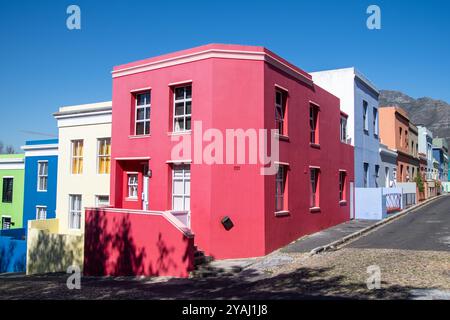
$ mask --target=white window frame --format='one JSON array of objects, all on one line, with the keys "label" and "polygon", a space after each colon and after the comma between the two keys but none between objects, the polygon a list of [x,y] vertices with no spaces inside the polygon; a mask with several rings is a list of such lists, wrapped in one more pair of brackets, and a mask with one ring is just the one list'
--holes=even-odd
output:
[{"label": "white window frame", "polygon": [[[108,157],[111,161],[111,154],[101,154],[102,147],[102,143],[106,141],[109,141],[109,150],[111,150],[111,138],[98,138],[97,141],[97,174],[106,175],[109,173],[100,173],[100,160],[103,158],[108,159]],[[109,165],[111,165],[111,162],[109,162]],[[110,171],[110,170],[111,169],[107,170]]]},{"label": "white window frame", "polygon": [[[137,136],[150,135],[150,131],[151,125],[150,121],[151,117],[151,90],[148,90],[144,91],[135,93],[135,127],[134,134]],[[149,102],[143,105],[138,105],[138,100],[139,102],[138,96],[142,95],[146,95],[147,93],[149,96]],[[144,132],[139,134],[138,133],[137,131],[138,123],[144,123]],[[138,119],[138,114],[140,110],[144,110],[143,111],[144,116],[143,119]],[[148,127],[148,133],[146,133],[147,125]],[[147,116],[147,108],[148,110],[148,119]]]},{"label": "white window frame", "polygon": [[[109,195],[96,195],[95,198],[96,207],[108,207],[110,204],[110,199]],[[100,205],[101,201],[99,200],[101,197],[108,198],[108,204],[106,204]]]},{"label": "white window frame", "polygon": [[[275,88],[275,113],[276,129],[278,130],[278,134],[281,135],[286,135],[285,130],[285,107],[287,96],[286,92],[282,90],[277,88],[276,90]],[[277,103],[277,94],[280,94],[281,98],[281,104]]]},{"label": "white window frame", "polygon": [[368,102],[364,100],[363,101],[363,130],[368,133],[369,131],[369,126],[368,109]]},{"label": "white window frame", "polygon": [[[127,172],[127,198],[130,199],[134,199],[132,200],[138,199],[138,192],[139,176],[137,172]],[[131,179],[135,177],[137,179],[133,180],[135,179]]]},{"label": "white window frame", "polygon": [[[48,188],[48,161],[46,160],[41,160],[43,161],[38,161],[37,176],[37,191],[40,192],[47,192]],[[44,164],[46,165],[47,171],[46,173],[42,174],[41,173],[41,165],[45,165]],[[46,188],[41,188],[41,178],[44,182],[45,180],[45,184]]]},{"label": "white window frame", "polygon": [[[318,199],[317,195],[320,191],[319,188],[320,188],[319,184],[320,176],[320,168],[312,167],[310,167],[309,172],[310,193],[310,208],[319,208],[320,206],[320,194]],[[313,181],[313,176],[312,174],[314,171],[314,179]]]},{"label": "white window frame", "polygon": [[346,116],[341,115],[340,124],[340,138],[341,142],[346,143],[347,141],[347,120],[348,120]]},{"label": "white window frame", "polygon": [[378,110],[375,106],[373,109],[373,117],[374,115],[373,123],[374,135],[377,136],[379,135],[378,124],[378,116],[379,118],[378,111]]},{"label": "white window frame", "polygon": [[363,164],[364,180],[364,185],[363,183],[364,188],[368,188],[369,186],[369,163],[364,162]]},{"label": "white window frame", "polygon": [[[36,208],[36,220],[46,220],[47,218],[47,206],[39,205],[37,205]],[[43,209],[45,213],[43,219],[40,218],[40,209]]]},{"label": "white window frame", "polygon": [[[70,161],[71,161],[70,167],[71,165],[71,169],[70,171],[72,175],[78,175],[83,174],[84,168],[84,160],[84,140],[82,139],[74,139],[76,140],[71,140],[71,157]],[[74,161],[75,159],[82,160],[83,162],[83,168],[79,171],[81,172],[75,173],[73,171],[73,167]],[[81,143],[82,147],[83,150],[81,155],[75,155],[76,145],[78,144]]]},{"label": "white window frame", "polygon": [[310,123],[310,143],[318,145],[320,140],[319,135],[317,131],[319,127],[318,121],[319,121],[319,107],[313,104],[310,104],[310,117],[309,115]]},{"label": "white window frame", "polygon": [[[275,212],[286,211],[285,204],[285,194],[287,178],[287,170],[286,166],[280,165],[278,167],[277,173],[275,177]],[[281,182],[281,191],[279,187],[278,187]]]},{"label": "white window frame", "polygon": [[[68,220],[69,229],[76,230],[82,229],[81,228],[81,219],[83,207],[82,206],[82,195],[78,194],[70,194],[69,197],[69,222]],[[79,208],[74,207],[73,208],[72,203],[76,204],[76,200],[78,197],[79,201]],[[75,199],[75,201],[72,201],[72,199]]]},{"label": "white window frame", "polygon": [[[183,84],[185,85],[180,85],[173,88],[173,127],[172,132],[187,132],[191,131],[192,125],[192,84]],[[184,97],[177,100],[176,95],[176,90],[184,87]],[[176,115],[176,105],[183,102],[183,114]],[[183,123],[183,129],[177,128],[176,124],[178,119],[182,119]],[[187,99],[187,89],[185,89],[189,87],[191,88],[191,97]],[[186,125],[188,118],[191,122],[190,129],[186,129]],[[187,113],[187,103],[190,102],[191,106],[190,113]]]},{"label": "white window frame", "polygon": [[[172,212],[190,212],[190,204],[188,209],[186,206],[186,199],[189,199],[189,205],[190,203],[190,185],[189,188],[189,193],[186,192],[186,182],[191,182],[191,174],[190,165],[186,164],[179,165],[173,165],[172,170]],[[175,198],[179,198],[180,197],[182,198],[183,208],[182,210],[175,210],[174,206],[175,202]],[[175,181],[181,182],[183,186],[183,193],[175,193]],[[181,176],[176,176],[176,171],[182,171]]]},{"label": "white window frame", "polygon": [[[0,220],[1,225],[1,229],[0,230],[10,230],[12,225],[12,217],[9,215],[2,215],[1,218],[1,222]],[[3,229],[3,218],[8,218],[10,219],[9,228],[7,229]]]}]

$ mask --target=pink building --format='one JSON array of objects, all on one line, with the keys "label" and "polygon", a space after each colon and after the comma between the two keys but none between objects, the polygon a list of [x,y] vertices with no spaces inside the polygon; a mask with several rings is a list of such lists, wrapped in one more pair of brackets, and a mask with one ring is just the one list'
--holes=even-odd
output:
[{"label": "pink building", "polygon": [[[133,274],[186,276],[193,266],[194,247],[217,259],[252,257],[265,255],[300,237],[351,219],[350,184],[354,180],[353,147],[341,142],[340,135],[345,128],[345,114],[340,112],[339,99],[314,84],[310,75],[263,47],[212,44],[114,67],[113,74],[112,155],[110,209],[86,209],[85,274]],[[276,143],[270,141],[270,129],[278,130],[275,138],[279,145],[279,158],[272,161],[276,168],[275,174],[262,174],[263,163],[255,155],[264,149],[258,138],[264,129],[268,129],[268,154],[274,153]],[[225,141],[230,129],[246,135]],[[181,152],[174,152],[181,144],[177,139],[184,139],[186,148]],[[218,140],[223,136],[223,148],[211,148]],[[119,232],[122,240],[113,243]],[[126,247],[128,254],[120,257]],[[228,141],[236,142],[230,148]],[[243,150],[244,158],[238,156]]]}]

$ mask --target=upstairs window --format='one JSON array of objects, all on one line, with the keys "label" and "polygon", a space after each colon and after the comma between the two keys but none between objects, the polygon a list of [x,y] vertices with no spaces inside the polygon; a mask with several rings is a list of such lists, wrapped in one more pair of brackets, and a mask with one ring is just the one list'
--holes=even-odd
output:
[{"label": "upstairs window", "polygon": [[136,94],[135,98],[136,104],[135,131],[135,135],[150,135],[150,123],[151,101],[151,92],[147,91],[142,93]]},{"label": "upstairs window", "polygon": [[378,112],[377,108],[373,108],[373,131],[375,136],[378,136],[379,132],[378,131]]},{"label": "upstairs window", "polygon": [[38,164],[38,184],[37,191],[41,192],[45,192],[47,191],[48,177],[48,162],[46,161],[39,161]]},{"label": "upstairs window", "polygon": [[138,197],[138,174],[129,174],[127,175],[128,179],[128,193],[127,197],[131,199],[137,199]]},{"label": "upstairs window", "polygon": [[399,131],[399,137],[400,147],[404,146],[403,145],[402,134],[402,129],[400,126]]},{"label": "upstairs window", "polygon": [[346,199],[346,172],[344,171],[339,171],[339,201],[345,201]]},{"label": "upstairs window", "polygon": [[72,141],[72,174],[82,174],[83,172],[83,140],[76,140]]},{"label": "upstairs window", "polygon": [[319,206],[319,183],[320,169],[318,168],[310,168],[310,196],[310,207],[313,208],[318,208]]},{"label": "upstairs window", "polygon": [[319,129],[318,124],[319,110],[318,106],[311,104],[310,107],[310,143],[313,144],[318,145],[319,143]]},{"label": "upstairs window", "polygon": [[187,131],[191,130],[191,124],[192,102],[192,85],[176,87],[174,89],[174,99],[173,122],[173,132],[180,132]]},{"label": "upstairs window", "polygon": [[13,183],[14,179],[11,177],[5,177],[3,178],[2,201],[4,203],[12,203],[13,197]]},{"label": "upstairs window", "polygon": [[278,169],[276,176],[275,202],[275,211],[277,212],[286,210],[285,199],[285,189],[286,183],[287,171],[285,166],[280,165],[279,164]]},{"label": "upstairs window", "polygon": [[275,92],[275,112],[276,130],[277,128],[279,134],[282,135],[287,135],[286,120],[286,108],[287,96],[287,92],[280,89],[276,89]]},{"label": "upstairs window", "polygon": [[341,116],[340,121],[340,140],[341,142],[346,143],[347,141],[347,117],[343,116]]},{"label": "upstairs window", "polygon": [[364,100],[363,101],[363,128],[366,133],[368,133],[369,129],[368,112],[368,102]]},{"label": "upstairs window", "polygon": [[98,149],[97,162],[98,174],[108,174],[110,173],[110,169],[111,147],[111,139],[109,138],[106,138],[102,139],[98,139],[97,145],[98,143],[97,151]]}]

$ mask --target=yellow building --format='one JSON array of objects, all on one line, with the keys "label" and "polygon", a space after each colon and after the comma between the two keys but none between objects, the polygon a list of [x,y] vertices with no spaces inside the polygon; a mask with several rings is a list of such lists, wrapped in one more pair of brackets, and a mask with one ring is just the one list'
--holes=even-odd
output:
[{"label": "yellow building", "polygon": [[33,220],[28,223],[27,252],[27,274],[51,272],[65,272],[70,265],[77,265],[82,269],[84,240],[84,207],[90,207],[105,206],[109,204],[111,140],[111,124],[112,106],[111,101],[91,104],[63,107],[54,116],[58,123],[59,136],[57,198],[56,211],[56,218],[43,221]]}]

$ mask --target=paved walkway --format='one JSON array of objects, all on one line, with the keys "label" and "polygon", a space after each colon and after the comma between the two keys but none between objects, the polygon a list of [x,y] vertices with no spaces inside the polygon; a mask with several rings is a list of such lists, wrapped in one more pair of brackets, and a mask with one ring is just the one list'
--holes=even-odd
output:
[{"label": "paved walkway", "polygon": [[323,246],[340,239],[355,232],[359,231],[378,222],[377,220],[353,220],[346,222],[321,231],[300,239],[288,245],[279,251],[287,253],[306,253],[318,247]]}]

